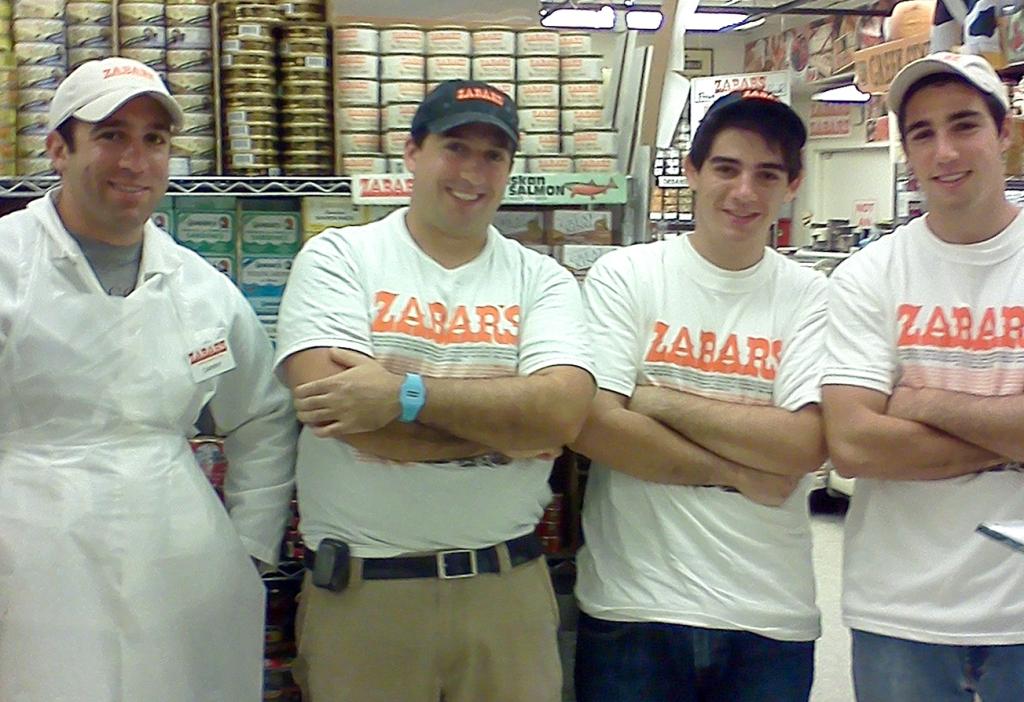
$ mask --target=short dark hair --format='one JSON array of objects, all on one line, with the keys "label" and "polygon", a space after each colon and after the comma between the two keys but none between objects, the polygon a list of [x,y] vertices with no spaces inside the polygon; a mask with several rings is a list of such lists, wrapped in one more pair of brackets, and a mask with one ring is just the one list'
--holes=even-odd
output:
[{"label": "short dark hair", "polygon": [[709,134],[702,134],[702,138],[693,142],[687,157],[699,172],[710,153],[715,139],[720,132],[727,128],[734,128],[752,132],[762,137],[767,144],[781,151],[789,183],[796,180],[803,170],[802,148],[805,140],[777,120],[759,120],[745,114],[724,117]]},{"label": "short dark hair", "polygon": [[916,93],[925,88],[953,84],[961,84],[973,90],[981,97],[994,121],[997,129],[1000,129],[1008,111],[995,95],[980,90],[968,80],[956,74],[939,72],[928,75],[915,83],[905,92],[897,114],[898,120],[898,126],[901,142],[905,137],[905,129],[906,109],[911,99]]},{"label": "short dark hair", "polygon": [[63,140],[67,143],[69,151],[74,152],[75,148],[74,127],[78,120],[73,117],[69,117],[54,130],[63,138]]}]

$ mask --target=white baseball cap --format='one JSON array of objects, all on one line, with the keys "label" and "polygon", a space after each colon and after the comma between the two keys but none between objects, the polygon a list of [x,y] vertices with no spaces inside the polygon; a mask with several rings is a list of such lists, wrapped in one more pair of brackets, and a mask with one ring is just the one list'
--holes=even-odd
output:
[{"label": "white baseball cap", "polygon": [[971,54],[961,54],[943,51],[931,54],[912,62],[899,71],[890,86],[887,97],[888,108],[893,112],[898,113],[907,92],[915,83],[930,75],[943,73],[961,77],[982,92],[996,97],[1007,111],[1010,105],[1006,89],[1000,78],[987,60],[980,56]]},{"label": "white baseball cap", "polygon": [[175,127],[180,127],[183,121],[183,112],[157,73],[141,62],[120,57],[85,62],[71,73],[58,87],[50,105],[48,119],[48,129],[53,131],[72,116],[84,122],[95,123],[104,120],[128,101],[140,95],[150,95],[160,102],[168,112]]}]

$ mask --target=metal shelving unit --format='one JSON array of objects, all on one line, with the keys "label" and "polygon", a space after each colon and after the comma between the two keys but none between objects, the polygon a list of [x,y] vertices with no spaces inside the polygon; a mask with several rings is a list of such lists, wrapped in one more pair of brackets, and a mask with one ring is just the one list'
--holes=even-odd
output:
[{"label": "metal shelving unit", "polygon": [[[347,196],[351,194],[351,179],[347,177],[309,177],[305,176],[255,177],[229,176],[188,176],[190,177],[171,177],[167,194],[172,196],[177,195],[236,195],[248,197],[267,197],[325,195]],[[58,182],[58,178],[54,176],[30,178],[0,179],[0,197],[34,198],[43,194]]]}]

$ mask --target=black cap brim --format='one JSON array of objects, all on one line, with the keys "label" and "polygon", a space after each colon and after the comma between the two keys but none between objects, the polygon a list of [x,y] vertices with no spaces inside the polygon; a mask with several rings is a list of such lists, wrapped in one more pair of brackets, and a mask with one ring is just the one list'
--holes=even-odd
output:
[{"label": "black cap brim", "polygon": [[435,120],[428,125],[428,129],[431,133],[442,134],[450,130],[467,124],[480,123],[495,126],[511,140],[514,150],[518,150],[519,135],[497,116],[482,112],[457,112]]},{"label": "black cap brim", "polygon": [[[723,120],[740,116],[748,116],[753,119],[773,119],[782,123],[785,129],[798,134],[801,148],[807,141],[807,131],[803,122],[793,109],[781,101],[765,99],[754,97],[745,97],[736,100],[730,104],[721,105],[716,109],[710,110],[698,126],[698,133],[704,126],[717,132],[719,125]],[[698,137],[695,133],[694,140]]]}]

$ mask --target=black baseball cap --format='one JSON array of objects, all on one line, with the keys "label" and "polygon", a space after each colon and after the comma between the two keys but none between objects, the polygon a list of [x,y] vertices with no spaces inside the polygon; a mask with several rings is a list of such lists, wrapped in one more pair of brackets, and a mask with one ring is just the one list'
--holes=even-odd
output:
[{"label": "black baseball cap", "polygon": [[722,127],[737,119],[748,119],[758,122],[776,122],[781,128],[795,137],[796,145],[801,149],[806,142],[807,134],[804,123],[794,110],[768,91],[755,89],[745,89],[728,93],[717,99],[709,108],[700,123],[691,141],[691,151],[708,151],[715,136]]},{"label": "black baseball cap", "polygon": [[411,132],[415,135],[425,132],[442,134],[452,129],[466,124],[481,123],[492,125],[498,128],[510,138],[514,152],[519,146],[519,129],[517,107],[513,99],[501,90],[481,81],[452,80],[443,82],[427,95],[418,108],[412,121]]}]

